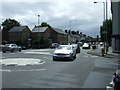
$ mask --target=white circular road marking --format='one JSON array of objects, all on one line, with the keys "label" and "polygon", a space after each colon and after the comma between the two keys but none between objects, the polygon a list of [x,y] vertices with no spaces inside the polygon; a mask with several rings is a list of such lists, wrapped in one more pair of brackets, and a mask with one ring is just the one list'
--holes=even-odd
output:
[{"label": "white circular road marking", "polygon": [[30,58],[8,58],[6,59],[2,59],[0,62],[2,65],[11,66],[21,66],[34,65],[44,64],[46,62],[40,59]]}]

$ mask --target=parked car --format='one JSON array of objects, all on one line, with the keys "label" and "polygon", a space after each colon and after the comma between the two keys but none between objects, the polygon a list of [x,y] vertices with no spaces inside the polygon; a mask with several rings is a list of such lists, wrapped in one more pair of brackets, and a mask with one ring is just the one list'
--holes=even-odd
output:
[{"label": "parked car", "polygon": [[17,44],[5,44],[3,48],[2,47],[2,52],[5,53],[7,51],[11,51],[12,52],[17,51],[21,52],[21,47],[16,45]]},{"label": "parked car", "polygon": [[84,46],[83,44],[82,49],[90,49],[90,44],[88,43],[84,43]]},{"label": "parked car", "polygon": [[80,46],[77,44],[72,44],[72,45],[76,51],[76,53],[80,53]]},{"label": "parked car", "polygon": [[120,90],[120,69],[116,70],[116,71],[113,76],[112,81],[113,81],[112,85],[114,89],[115,90]]},{"label": "parked car", "polygon": [[54,51],[53,56],[53,61],[61,59],[62,60],[67,60],[65,59],[73,60],[76,56],[76,50],[74,49],[72,45],[61,45]]},{"label": "parked car", "polygon": [[92,49],[96,49],[97,48],[96,44],[93,44],[92,47]]},{"label": "parked car", "polygon": [[21,45],[22,50],[26,50],[27,48],[28,47],[22,46]]},{"label": "parked car", "polygon": [[57,48],[59,45],[59,43],[53,43],[51,46],[51,48]]}]

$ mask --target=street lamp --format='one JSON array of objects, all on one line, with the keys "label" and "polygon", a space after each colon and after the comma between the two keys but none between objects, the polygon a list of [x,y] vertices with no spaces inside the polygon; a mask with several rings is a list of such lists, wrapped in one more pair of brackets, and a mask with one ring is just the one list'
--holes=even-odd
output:
[{"label": "street lamp", "polygon": [[106,1],[106,55],[108,50],[108,45],[107,34],[108,30],[107,32],[108,28],[107,30],[107,0]]},{"label": "street lamp", "polygon": [[76,20],[70,20],[70,31],[71,33],[71,29],[72,21],[78,21]]},{"label": "street lamp", "polygon": [[39,29],[39,19],[40,15],[38,15],[38,49],[39,47],[39,40],[40,36]]},{"label": "street lamp", "polygon": [[39,33],[39,19],[40,15],[38,15],[38,38],[40,36]]},{"label": "street lamp", "polygon": [[[103,2],[103,12],[104,12],[104,15],[103,16],[104,16],[104,21],[105,21],[105,2]],[[104,33],[103,33],[104,34],[104,49],[105,49],[105,28],[104,28]],[[106,4],[106,19],[107,19],[107,4]],[[95,4],[99,2],[94,2]],[[107,36],[107,32],[106,32],[106,36]],[[106,2],[107,3],[107,1]],[[106,30],[106,31],[108,31]],[[107,39],[106,40],[107,40]]]}]

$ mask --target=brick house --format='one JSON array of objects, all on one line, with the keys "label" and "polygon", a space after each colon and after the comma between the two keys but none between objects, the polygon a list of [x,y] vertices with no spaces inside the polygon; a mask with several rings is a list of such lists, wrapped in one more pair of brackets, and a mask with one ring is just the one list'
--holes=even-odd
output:
[{"label": "brick house", "polygon": [[31,40],[31,31],[28,26],[16,26],[18,27],[14,27],[8,32],[9,34],[9,42],[14,43],[20,40],[20,41],[24,42],[28,42],[30,46]]},{"label": "brick house", "polygon": [[66,44],[68,43],[68,39],[67,32],[66,34],[63,30],[56,28],[52,28],[52,41],[53,43]]},{"label": "brick house", "polygon": [[46,40],[51,40],[51,29],[47,27],[34,27],[32,31],[32,33],[31,38],[34,39],[38,39],[38,38]]}]

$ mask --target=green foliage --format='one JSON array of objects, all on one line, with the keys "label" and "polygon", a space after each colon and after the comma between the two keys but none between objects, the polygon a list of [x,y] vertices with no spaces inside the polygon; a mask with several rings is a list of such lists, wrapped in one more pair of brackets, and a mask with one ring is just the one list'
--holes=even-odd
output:
[{"label": "green foliage", "polygon": [[97,38],[94,38],[90,41],[92,42],[96,42],[97,40]]},{"label": "green foliage", "polygon": [[28,47],[28,42],[24,41],[23,43],[22,41],[22,46]]},{"label": "green foliage", "polygon": [[6,41],[2,41],[3,46],[4,45],[9,43]]},{"label": "green foliage", "polygon": [[34,39],[33,41],[32,39],[32,45],[37,45],[38,43],[38,39]]},{"label": "green foliage", "polygon": [[2,23],[1,25],[3,26],[3,30],[9,31],[11,29],[15,26],[20,26],[21,24],[17,21],[13,19],[7,19],[3,22]]},{"label": "green foliage", "polygon": [[41,26],[43,27],[48,26],[50,29],[51,26],[45,22],[42,22]]},{"label": "green foliage", "polygon": [[[111,45],[111,41],[112,31],[112,21],[113,20],[109,19],[104,21],[102,26],[100,26],[100,31],[101,41],[106,41],[106,34],[102,33],[105,31],[106,31],[107,28],[107,40],[109,43],[109,45]],[[107,27],[106,28],[106,26],[107,26]]]},{"label": "green foliage", "polygon": [[22,46],[22,42],[23,41],[19,40],[15,42],[16,44]]},{"label": "green foliage", "polygon": [[68,30],[65,30],[65,33],[68,33]]}]

